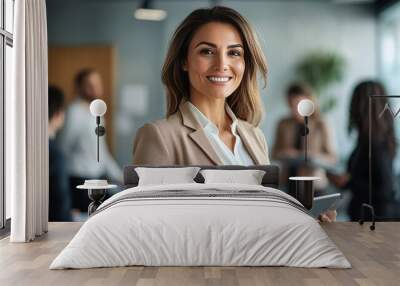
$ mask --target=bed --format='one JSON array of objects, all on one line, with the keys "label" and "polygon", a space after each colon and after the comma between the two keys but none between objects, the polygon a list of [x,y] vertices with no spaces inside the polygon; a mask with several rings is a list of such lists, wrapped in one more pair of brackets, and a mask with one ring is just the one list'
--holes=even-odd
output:
[{"label": "bed", "polygon": [[255,169],[265,171],[260,185],[229,183],[204,183],[204,177],[199,173],[192,183],[150,185],[140,186],[136,166],[128,166],[124,168],[124,190],[104,202],[92,216],[88,219],[75,236],[50,265],[50,269],[109,267],[136,265],[153,266],[272,266],[350,268],[350,264],[343,254],[330,239],[318,223],[298,201],[278,189],[279,168],[275,166],[198,166],[202,169],[243,170]]}]

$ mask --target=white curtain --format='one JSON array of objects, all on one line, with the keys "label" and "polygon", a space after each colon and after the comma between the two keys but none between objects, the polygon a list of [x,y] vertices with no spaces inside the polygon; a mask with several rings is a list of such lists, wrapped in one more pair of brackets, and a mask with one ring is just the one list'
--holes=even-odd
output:
[{"label": "white curtain", "polygon": [[48,105],[47,97],[48,89],[47,33],[47,26],[45,0],[15,0],[14,45],[15,66],[14,75],[14,94],[9,99],[6,115],[7,127],[6,134],[6,161],[9,168],[9,174],[7,186],[11,188],[11,233],[10,242],[25,242],[30,241],[46,232],[48,228]]}]

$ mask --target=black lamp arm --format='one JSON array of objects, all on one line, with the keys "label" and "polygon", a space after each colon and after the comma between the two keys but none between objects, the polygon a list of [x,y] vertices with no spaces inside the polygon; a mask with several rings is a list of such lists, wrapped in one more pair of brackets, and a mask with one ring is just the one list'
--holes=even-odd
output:
[{"label": "black lamp arm", "polygon": [[305,116],[304,119],[305,124],[304,129],[304,134],[305,140],[304,138],[305,142],[304,140],[305,146],[304,146],[305,148],[305,162],[307,165],[308,159],[307,152],[308,148],[307,139],[308,136],[307,136],[309,132],[308,125],[308,116]]},{"label": "black lamp arm", "polygon": [[104,126],[101,126],[100,123],[100,116],[96,116],[96,122],[97,126],[95,130],[95,134],[97,135],[97,160],[99,163],[99,137],[104,135],[105,134],[105,130]]}]

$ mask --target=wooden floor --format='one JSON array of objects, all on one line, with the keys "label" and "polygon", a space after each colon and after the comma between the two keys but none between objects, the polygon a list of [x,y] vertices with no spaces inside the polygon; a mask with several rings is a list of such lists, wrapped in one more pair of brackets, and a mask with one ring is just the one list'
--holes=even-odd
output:
[{"label": "wooden floor", "polygon": [[131,267],[76,270],[48,270],[50,263],[79,229],[82,223],[50,223],[49,233],[41,238],[31,243],[25,244],[10,244],[8,237],[0,241],[0,285],[52,285],[57,286],[66,285],[70,286],[81,285],[138,285],[142,286],[165,285],[169,286],[188,285],[250,285],[346,285],[400,285],[400,223],[391,222],[383,223],[377,223],[376,231],[370,231],[367,225],[361,226],[356,223],[342,222],[322,225],[343,252],[352,264],[353,268],[348,270],[332,269],[312,269],[281,267]]}]

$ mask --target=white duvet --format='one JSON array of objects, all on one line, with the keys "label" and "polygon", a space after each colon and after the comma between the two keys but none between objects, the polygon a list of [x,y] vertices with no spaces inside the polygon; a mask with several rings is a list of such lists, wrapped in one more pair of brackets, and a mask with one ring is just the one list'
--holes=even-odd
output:
[{"label": "white duvet", "polygon": [[[96,214],[89,218],[72,240],[50,265],[50,269],[106,267],[135,265],[156,266],[275,266],[350,268],[350,263],[327,235],[316,220],[303,211],[298,202],[288,195],[276,189],[251,185],[225,184],[199,184],[198,183],[160,186],[144,186],[128,189],[110,198],[101,205]],[[240,197],[229,195],[225,197],[179,195],[179,191],[197,192],[201,194],[220,192],[232,192],[242,193]],[[138,194],[146,196],[146,193],[166,192],[178,190],[173,197],[143,197],[135,198]],[[264,192],[271,198],[255,197],[251,196],[252,191]],[[246,198],[246,190],[250,194]]]}]

